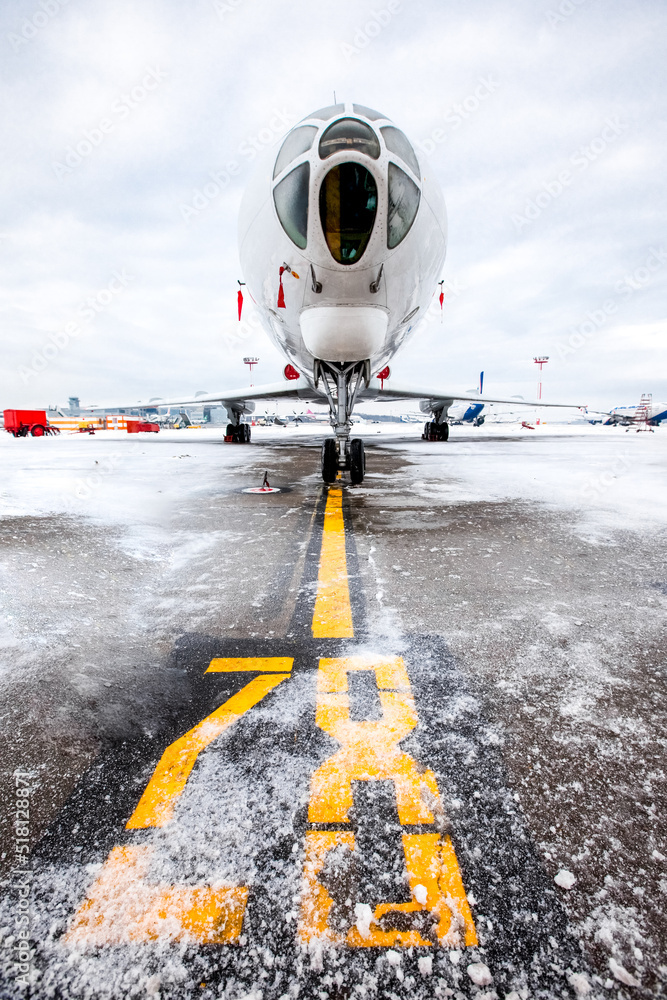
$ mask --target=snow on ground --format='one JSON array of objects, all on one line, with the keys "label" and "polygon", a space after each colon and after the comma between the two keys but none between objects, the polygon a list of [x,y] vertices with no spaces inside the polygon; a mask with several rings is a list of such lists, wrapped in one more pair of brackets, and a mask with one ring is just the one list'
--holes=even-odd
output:
[{"label": "snow on ground", "polygon": [[[439,636],[446,642],[488,724],[488,745],[501,753],[507,782],[551,881],[564,868],[577,880],[562,896],[575,934],[594,964],[593,995],[634,991],[612,969],[624,968],[650,994],[659,996],[667,980],[665,897],[667,874],[665,739],[667,561],[665,488],[667,436],[610,428],[542,424],[533,432],[514,426],[454,427],[449,443],[422,443],[420,425],[366,424],[354,428],[367,443],[367,479],[346,492],[372,634],[396,648],[410,649],[407,637]],[[0,682],[3,730],[10,735],[6,773],[19,764],[35,771],[33,838],[51,822],[106,741],[141,737],[135,718],[149,708],[158,726],[178,708],[178,682],[168,663],[173,646],[183,634],[269,638],[285,636],[296,596],[315,503],[320,491],[319,448],[326,426],[254,428],[252,447],[225,445],[219,430],[203,429],[134,436],[114,432],[19,440],[0,434],[0,597]],[[206,844],[210,803],[230,790],[213,754],[201,768],[206,782],[183,801],[202,813],[197,843]],[[62,899],[78,899],[87,876],[73,863],[58,890]],[[127,994],[158,995],[160,972],[127,979]],[[265,471],[285,491],[269,500],[241,494],[244,487],[260,484]],[[164,864],[195,865],[192,844],[165,845]],[[283,826],[281,789],[269,789],[277,838]],[[311,763],[306,753],[295,758],[291,781],[302,783]],[[91,975],[90,990],[100,966],[81,964],[77,990]],[[458,713],[441,719],[444,728],[464,724],[466,701]],[[283,691],[277,718],[293,725]],[[299,868],[285,863],[275,876],[289,880]],[[249,799],[238,786],[239,809]]]}]

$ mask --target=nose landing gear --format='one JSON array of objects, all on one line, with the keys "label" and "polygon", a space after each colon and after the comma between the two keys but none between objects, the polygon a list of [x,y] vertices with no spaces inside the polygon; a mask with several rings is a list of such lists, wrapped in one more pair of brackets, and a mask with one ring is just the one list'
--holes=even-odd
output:
[{"label": "nose landing gear", "polygon": [[357,485],[362,483],[365,472],[365,459],[364,444],[362,440],[357,438],[346,441],[347,447],[341,459],[339,453],[337,441],[333,438],[328,438],[323,442],[321,459],[322,469],[322,475],[324,482],[330,483],[336,480],[338,471],[349,470],[351,483]]},{"label": "nose landing gear", "polygon": [[352,484],[360,484],[363,480],[365,472],[364,444],[361,439],[350,439],[351,417],[355,401],[362,384],[370,385],[370,362],[337,363],[317,361],[315,365],[315,384],[316,388],[321,378],[329,403],[330,409],[330,421],[335,433],[335,438],[325,440],[322,450],[322,477],[325,482],[334,482],[339,470],[348,470]]},{"label": "nose landing gear", "polygon": [[323,442],[321,458],[321,468],[323,481],[329,483],[335,481],[339,467],[339,461],[335,438],[328,438]]}]

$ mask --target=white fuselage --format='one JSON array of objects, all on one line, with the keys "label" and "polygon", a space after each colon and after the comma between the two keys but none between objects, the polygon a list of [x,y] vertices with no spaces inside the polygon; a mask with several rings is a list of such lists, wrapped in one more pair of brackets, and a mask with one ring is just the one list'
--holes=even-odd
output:
[{"label": "white fuselage", "polygon": [[[314,113],[293,129],[278,150],[278,170],[273,177],[276,156],[256,174],[245,192],[239,218],[239,246],[244,279],[267,332],[299,372],[311,379],[316,360],[336,363],[370,361],[372,374],[382,369],[412,332],[430,304],[445,257],[447,228],[445,206],[440,188],[414,154],[403,156],[389,149],[387,143],[400,149],[405,138],[390,121],[366,109],[367,115],[350,104]],[[283,274],[284,308],[279,307],[279,270],[286,265],[299,275],[297,280],[288,270]],[[366,243],[358,252],[359,234],[353,230],[357,219],[365,219]],[[419,206],[401,240],[401,218],[409,220],[409,199]],[[291,157],[284,149],[299,148],[311,140],[309,148]],[[351,223],[346,198],[360,210]],[[294,215],[287,220],[288,235],[279,215],[278,204],[283,214]],[[297,198],[289,195],[301,183]],[[338,233],[333,219],[342,219]],[[340,260],[346,252],[355,259]],[[345,139],[346,128],[354,137]],[[360,195],[360,177],[365,185]]]}]

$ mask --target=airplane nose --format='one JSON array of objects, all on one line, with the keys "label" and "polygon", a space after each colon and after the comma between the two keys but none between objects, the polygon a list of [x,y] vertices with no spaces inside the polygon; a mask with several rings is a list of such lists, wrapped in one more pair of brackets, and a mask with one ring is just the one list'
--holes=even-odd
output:
[{"label": "airplane nose", "polygon": [[322,361],[341,362],[365,361],[376,354],[384,345],[388,324],[388,315],[382,308],[368,306],[317,306],[302,310],[300,317],[301,332],[305,347],[314,357]]}]

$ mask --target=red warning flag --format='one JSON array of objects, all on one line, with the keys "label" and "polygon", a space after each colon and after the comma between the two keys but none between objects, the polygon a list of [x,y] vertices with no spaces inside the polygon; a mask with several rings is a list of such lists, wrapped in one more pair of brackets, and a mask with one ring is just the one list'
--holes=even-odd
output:
[{"label": "red warning flag", "polygon": [[282,278],[283,273],[285,268],[281,266],[279,270],[279,288],[277,304],[277,308],[286,308]]},{"label": "red warning flag", "polygon": [[444,293],[445,292],[441,291],[439,297],[440,306],[442,312],[444,300]]},{"label": "red warning flag", "polygon": [[242,310],[243,302],[243,294],[241,289],[239,288],[237,295],[238,305],[238,316],[239,322],[241,319]]},{"label": "red warning flag", "polygon": [[385,380],[389,379],[390,375],[390,370],[389,366],[387,366],[378,373],[376,377],[381,381],[381,389],[383,389],[384,383]]}]

